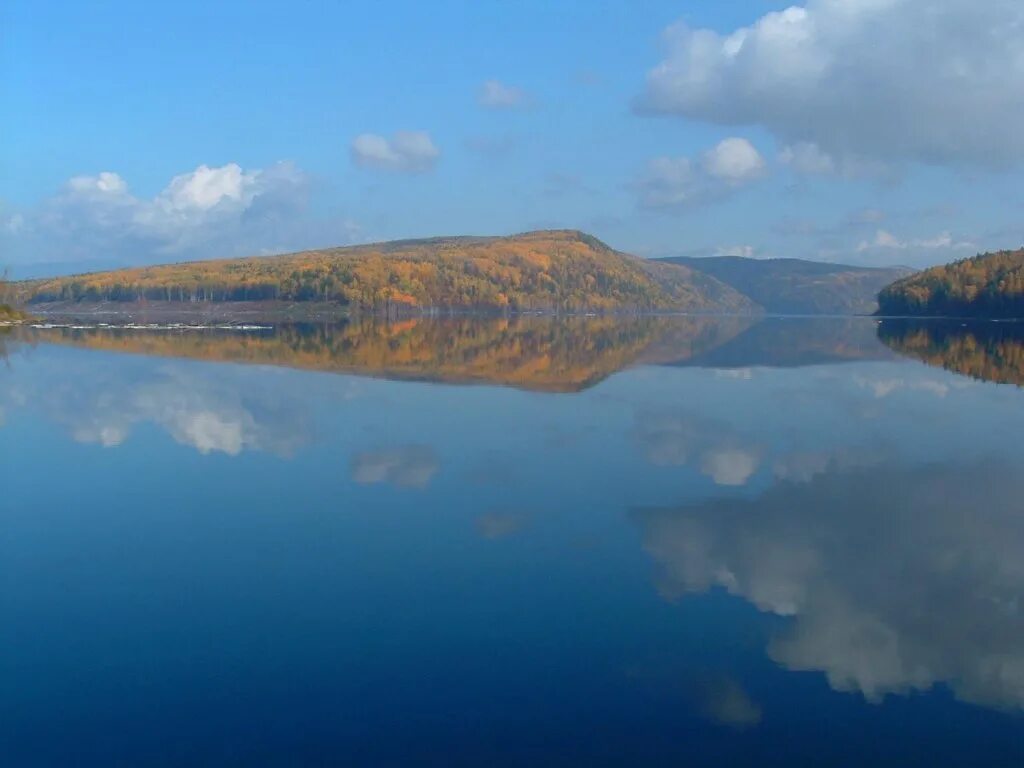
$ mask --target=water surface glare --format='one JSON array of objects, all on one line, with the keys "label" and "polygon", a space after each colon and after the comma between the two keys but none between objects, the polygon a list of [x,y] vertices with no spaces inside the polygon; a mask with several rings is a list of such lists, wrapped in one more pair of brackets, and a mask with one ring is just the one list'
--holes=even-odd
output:
[{"label": "water surface glare", "polygon": [[232,328],[36,327],[0,335],[0,729],[0,764],[13,766],[332,765],[1010,766],[1024,764],[1024,393],[1024,349],[1018,329],[880,324],[871,319],[685,318],[464,319]]}]

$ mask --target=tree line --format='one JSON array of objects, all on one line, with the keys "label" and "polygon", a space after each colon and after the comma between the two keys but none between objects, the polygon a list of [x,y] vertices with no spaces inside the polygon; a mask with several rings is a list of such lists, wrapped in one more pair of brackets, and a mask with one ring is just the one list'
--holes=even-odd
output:
[{"label": "tree line", "polygon": [[882,290],[879,295],[880,314],[893,315],[920,315],[961,317],[1024,318],[1024,249],[983,254],[946,265],[931,268],[896,282]]},{"label": "tree line", "polygon": [[653,278],[637,259],[624,256],[581,234],[554,232],[485,240],[434,241],[387,248],[369,247],[315,251],[277,257],[222,260],[119,270],[38,281],[27,286],[30,302],[70,301],[75,302],[216,302],[245,301],[328,302],[359,309],[402,307],[574,310],[623,308],[668,308],[689,297]]}]

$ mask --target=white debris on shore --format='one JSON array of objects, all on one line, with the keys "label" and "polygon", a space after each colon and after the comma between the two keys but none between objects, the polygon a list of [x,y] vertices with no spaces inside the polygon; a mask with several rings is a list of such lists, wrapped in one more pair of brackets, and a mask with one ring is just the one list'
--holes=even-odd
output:
[{"label": "white debris on shore", "polygon": [[177,331],[196,331],[217,330],[249,332],[254,331],[273,330],[273,326],[267,325],[245,324],[211,324],[205,325],[177,323],[137,323],[115,324],[101,323],[91,324],[51,323],[36,323],[29,326],[36,329],[103,330]]}]

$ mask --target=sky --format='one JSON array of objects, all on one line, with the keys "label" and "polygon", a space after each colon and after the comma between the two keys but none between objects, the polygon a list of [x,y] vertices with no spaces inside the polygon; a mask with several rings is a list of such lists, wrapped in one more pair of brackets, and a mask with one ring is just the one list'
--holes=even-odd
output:
[{"label": "sky", "polygon": [[648,257],[723,254],[921,267],[1024,243],[1024,5],[1017,0],[809,0],[801,6],[766,0],[582,0],[498,2],[266,2],[86,3],[8,0],[0,10],[0,264],[23,276],[115,266],[270,253],[411,237],[508,234],[543,228],[581,228],[619,249]]}]

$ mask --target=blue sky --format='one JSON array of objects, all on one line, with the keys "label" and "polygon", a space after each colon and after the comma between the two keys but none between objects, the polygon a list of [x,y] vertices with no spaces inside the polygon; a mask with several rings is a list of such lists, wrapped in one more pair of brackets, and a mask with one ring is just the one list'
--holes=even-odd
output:
[{"label": "blue sky", "polygon": [[616,247],[647,256],[728,253],[921,266],[1023,242],[1020,119],[1024,117],[1024,10],[1009,0],[813,0],[791,9],[779,2],[590,2],[196,3],[53,3],[12,1],[4,5],[0,93],[5,114],[0,162],[0,259],[21,273],[247,254],[439,234],[504,234],[536,228],[575,227],[594,233]]}]

